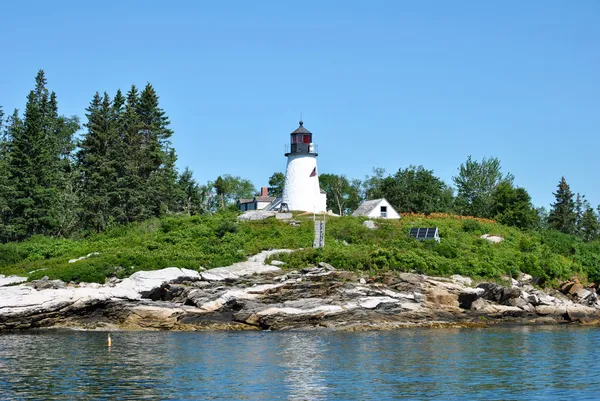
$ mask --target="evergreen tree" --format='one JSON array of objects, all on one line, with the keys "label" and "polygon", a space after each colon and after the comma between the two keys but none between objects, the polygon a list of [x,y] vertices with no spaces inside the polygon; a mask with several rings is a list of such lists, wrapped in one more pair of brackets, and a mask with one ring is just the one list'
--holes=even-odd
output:
[{"label": "evergreen tree", "polygon": [[159,106],[159,99],[153,87],[148,83],[141,94],[138,110],[143,153],[142,160],[142,178],[149,182],[145,187],[148,191],[147,198],[150,203],[148,207],[150,213],[155,217],[177,208],[176,195],[177,179],[178,175],[175,167],[176,157],[175,151],[171,147],[170,138],[174,132],[169,128],[170,122],[164,111]]},{"label": "evergreen tree", "polygon": [[147,205],[146,190],[145,185],[147,181],[144,176],[145,170],[144,152],[141,132],[141,124],[138,113],[139,101],[139,92],[133,84],[126,96],[123,114],[119,122],[119,129],[122,130],[122,148],[119,156],[123,164],[123,168],[118,181],[118,196],[121,206],[119,211],[118,222],[124,223],[142,220],[151,216],[146,207]]},{"label": "evergreen tree", "polygon": [[575,209],[575,204],[571,190],[564,177],[562,177],[558,185],[558,189],[554,194],[557,201],[552,205],[552,209],[548,217],[548,224],[550,228],[569,234],[574,234],[576,231],[577,215]]},{"label": "evergreen tree", "polygon": [[[4,112],[0,106],[0,227],[4,227],[6,223],[5,217],[9,210],[8,206],[8,202],[10,195],[9,185],[10,181],[8,176],[9,172],[8,167],[8,136],[4,124]],[[2,228],[0,228],[0,241],[2,238]]]},{"label": "evergreen tree", "polygon": [[178,210],[188,215],[195,215],[203,212],[201,188],[193,177],[192,171],[186,167],[184,171],[180,175],[177,182],[178,190],[178,197],[177,201],[178,205]]},{"label": "evergreen tree", "polygon": [[22,125],[17,118],[13,118],[13,127],[8,148],[10,154],[8,166],[10,180],[13,184],[13,195],[9,201],[10,215],[7,222],[8,230],[17,240],[36,234],[60,234],[64,228],[62,219],[66,210],[63,193],[68,187],[72,165],[73,135],[78,128],[77,118],[59,117],[56,95],[47,91],[45,73],[40,70],[37,75],[35,88],[28,96]]},{"label": "evergreen tree", "polygon": [[599,237],[600,231],[600,224],[597,215],[592,207],[586,202],[584,206],[584,211],[582,215],[580,230],[580,234],[584,241],[588,242],[594,240]]},{"label": "evergreen tree", "polygon": [[119,166],[119,161],[116,157],[120,151],[120,139],[115,120],[113,106],[107,93],[102,96],[96,92],[87,110],[87,132],[80,144],[80,150],[77,156],[82,179],[83,190],[82,201],[82,220],[84,227],[93,229],[99,232],[105,230],[113,219],[113,206],[116,201],[115,197]]},{"label": "evergreen tree", "polygon": [[585,196],[581,196],[578,192],[575,197],[575,202],[576,224],[576,234],[581,234],[582,221],[584,210],[585,212],[584,204],[585,200]]}]

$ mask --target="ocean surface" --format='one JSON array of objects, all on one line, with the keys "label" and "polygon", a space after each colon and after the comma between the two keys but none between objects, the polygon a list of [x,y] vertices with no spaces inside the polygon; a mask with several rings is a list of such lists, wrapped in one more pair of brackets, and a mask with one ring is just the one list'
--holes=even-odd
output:
[{"label": "ocean surface", "polygon": [[0,399],[7,400],[292,400],[600,400],[600,328],[554,326],[481,329],[416,329],[380,332],[350,333],[304,331],[298,332],[111,332],[113,346],[107,348],[107,332],[62,331],[43,331],[0,334]]}]

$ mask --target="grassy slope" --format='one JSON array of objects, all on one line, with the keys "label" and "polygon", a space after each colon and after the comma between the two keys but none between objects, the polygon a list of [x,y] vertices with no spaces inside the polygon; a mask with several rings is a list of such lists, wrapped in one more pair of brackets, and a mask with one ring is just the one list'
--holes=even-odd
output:
[{"label": "grassy slope", "polygon": [[[307,248],[280,259],[287,261],[289,267],[299,267],[325,260],[338,268],[374,271],[390,269],[440,275],[460,274],[478,277],[494,278],[506,274],[516,275],[520,270],[547,281],[568,278],[575,274],[596,281],[600,280],[600,243],[585,244],[573,237],[550,231],[539,233],[527,233],[491,222],[445,216],[426,218],[422,216],[408,216],[399,221],[380,221],[378,230],[370,230],[362,226],[363,219],[348,217],[328,219],[325,249],[312,250],[313,226],[311,217],[297,217],[301,224],[298,228],[273,219],[267,221],[236,223],[234,213],[210,216],[174,217],[152,220],[119,228],[83,239],[60,239],[36,237],[25,242],[0,245],[0,273],[28,275],[32,279],[48,276],[66,281],[90,281],[103,282],[106,276],[125,277],[138,270],[149,270],[173,266],[197,269],[200,265],[208,268],[227,265],[242,260],[247,256],[268,248]],[[415,241],[406,235],[412,226],[428,227],[439,226],[441,243]],[[492,244],[478,237],[484,233],[499,234],[507,239],[501,244]],[[101,254],[70,264],[67,261],[93,252]]]}]

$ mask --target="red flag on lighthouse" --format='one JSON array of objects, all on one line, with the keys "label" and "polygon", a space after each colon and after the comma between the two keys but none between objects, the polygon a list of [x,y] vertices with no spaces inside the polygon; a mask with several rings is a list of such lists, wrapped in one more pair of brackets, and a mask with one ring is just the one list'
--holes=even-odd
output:
[{"label": "red flag on lighthouse", "polygon": [[315,177],[317,175],[316,166],[312,171],[310,175],[310,177]]}]

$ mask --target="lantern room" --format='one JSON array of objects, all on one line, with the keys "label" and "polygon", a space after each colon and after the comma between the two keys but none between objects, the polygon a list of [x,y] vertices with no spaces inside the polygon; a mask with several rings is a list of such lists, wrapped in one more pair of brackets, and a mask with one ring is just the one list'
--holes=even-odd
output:
[{"label": "lantern room", "polygon": [[290,142],[289,149],[286,145],[286,151],[285,155],[287,156],[291,154],[305,153],[306,154],[312,154],[316,155],[316,148],[313,144],[312,139],[312,133],[303,127],[303,121],[300,121],[297,129],[290,134]]}]

